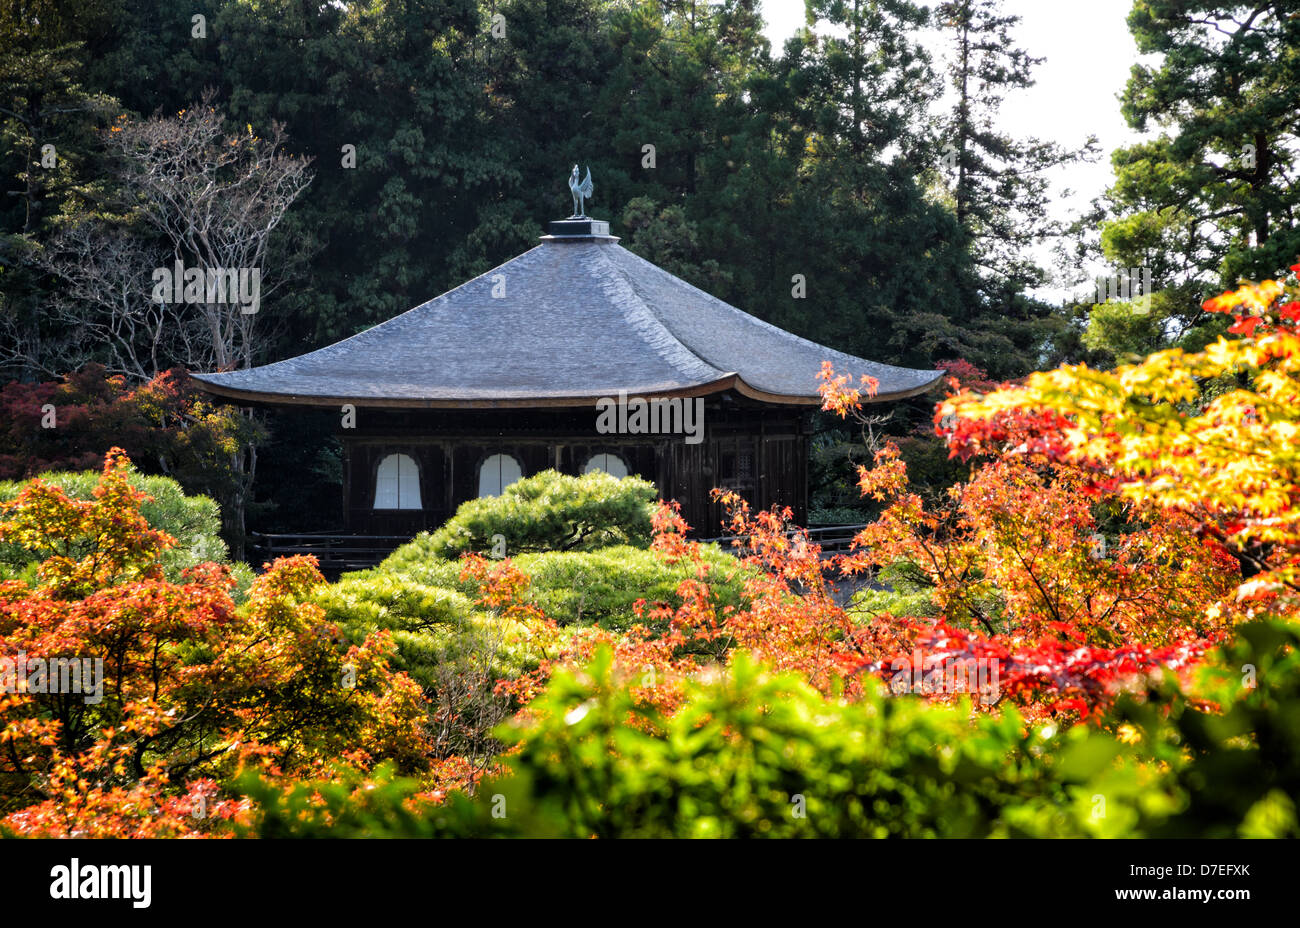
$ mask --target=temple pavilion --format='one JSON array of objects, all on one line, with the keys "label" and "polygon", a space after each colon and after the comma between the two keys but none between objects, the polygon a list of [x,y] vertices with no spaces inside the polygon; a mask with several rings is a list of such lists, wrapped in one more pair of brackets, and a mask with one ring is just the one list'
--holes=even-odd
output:
[{"label": "temple pavilion", "polygon": [[921,393],[935,385],[943,372],[902,368],[858,358],[795,336],[709,295],[620,246],[605,222],[580,217],[554,222],[536,247],[426,303],[326,348],[247,370],[193,375],[205,391],[242,405],[336,407],[345,457],[341,519],[351,535],[408,535],[440,525],[467,499],[498,494],[513,481],[549,468],[575,475],[598,469],[620,477],[637,473],[656,484],[663,498],[679,500],[684,516],[700,536],[717,535],[721,513],[709,496],[712,487],[734,488],[758,508],[789,504],[800,521],[806,517],[811,413],[820,405],[817,374],[825,360],[839,373],[877,377],[880,389],[870,402],[883,403]]}]

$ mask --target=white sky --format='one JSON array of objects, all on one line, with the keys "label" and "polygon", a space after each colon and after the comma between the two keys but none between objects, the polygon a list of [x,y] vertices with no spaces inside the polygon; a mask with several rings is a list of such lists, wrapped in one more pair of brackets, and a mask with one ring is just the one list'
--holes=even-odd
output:
[{"label": "white sky", "polygon": [[[1011,34],[1016,45],[1045,60],[1033,71],[1037,85],[1006,97],[1000,111],[1002,128],[1016,136],[1032,136],[1079,148],[1089,134],[1097,136],[1102,155],[1095,163],[1062,167],[1052,177],[1057,217],[1071,218],[1111,184],[1110,152],[1140,136],[1128,128],[1120,112],[1118,97],[1139,54],[1125,23],[1133,0],[1003,0],[1003,11],[1022,18]],[[804,0],[760,0],[774,54],[805,21]],[[927,42],[939,67],[947,50],[941,43]],[[1065,287],[1043,292],[1058,295],[1071,288]],[[1061,196],[1066,187],[1074,192],[1072,197]]]}]

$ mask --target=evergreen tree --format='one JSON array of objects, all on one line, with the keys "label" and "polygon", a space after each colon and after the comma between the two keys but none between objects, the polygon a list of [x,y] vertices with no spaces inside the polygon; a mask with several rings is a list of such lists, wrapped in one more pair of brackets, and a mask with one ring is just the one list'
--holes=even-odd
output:
[{"label": "evergreen tree", "polygon": [[59,374],[48,366],[43,344],[55,333],[40,312],[54,283],[40,265],[41,249],[64,223],[67,213],[101,204],[112,187],[105,153],[98,143],[97,131],[104,128],[118,109],[117,101],[88,83],[86,38],[112,15],[112,5],[90,4],[70,10],[58,2],[38,2],[0,7],[0,180],[4,195],[0,197],[0,371],[10,377],[30,379]]},{"label": "evergreen tree", "polygon": [[924,180],[932,170],[936,140],[929,113],[941,87],[918,33],[928,22],[927,10],[905,0],[808,0],[809,21],[816,24],[788,43],[776,73],[790,87],[788,123],[778,130],[788,135],[787,154],[798,159],[789,194],[793,209],[779,229],[784,248],[777,262],[786,296],[795,273],[804,275],[808,299],[776,301],[777,324],[844,350],[895,363],[924,366],[939,358],[961,356],[999,373],[1024,363],[1014,344],[979,320],[979,305],[973,298],[972,267],[961,229],[952,211],[929,194]]},{"label": "evergreen tree", "polygon": [[1090,137],[1082,150],[1068,151],[1056,144],[1032,138],[1017,140],[996,126],[996,117],[1006,94],[1033,86],[1032,69],[1043,60],[1014,45],[1010,32],[1021,18],[1001,12],[1001,0],[948,0],[937,7],[938,25],[950,35],[952,55],[947,74],[956,99],[951,112],[942,122],[943,160],[955,173],[951,196],[958,221],[968,236],[985,288],[1017,293],[1043,282],[1045,275],[1029,252],[1061,232],[1060,225],[1048,215],[1049,194],[1046,171],[1085,158],[1096,150],[1096,139]]},{"label": "evergreen tree", "polygon": [[1048,277],[1033,252],[1063,234],[1062,224],[1051,216],[1047,171],[1092,156],[1097,142],[1091,137],[1081,149],[1073,150],[1034,138],[1016,138],[997,127],[998,112],[1007,94],[1031,87],[1033,68],[1043,60],[1016,46],[1010,34],[1021,18],[1003,12],[1000,0],[947,0],[936,7],[937,25],[948,35],[950,52],[946,75],[955,103],[941,119],[936,163],[952,178],[947,194],[975,268],[965,300],[972,308],[971,327],[981,332],[983,366],[998,376],[1017,376],[1042,365],[1070,330],[1069,320],[1030,292]]},{"label": "evergreen tree", "polygon": [[[1240,277],[1257,278],[1293,263],[1300,252],[1300,230],[1295,226],[1300,189],[1294,178],[1295,152],[1300,139],[1300,20],[1290,3],[1227,3],[1216,0],[1137,0],[1127,22],[1141,53],[1160,56],[1158,63],[1135,65],[1122,98],[1122,112],[1132,128],[1159,134],[1113,154],[1116,182],[1109,193],[1113,216],[1104,226],[1101,244],[1107,258],[1119,267],[1148,267],[1157,291],[1151,307],[1163,338],[1194,349],[1222,327],[1201,311],[1201,301],[1213,290],[1235,285]],[[1105,333],[1099,329],[1095,341],[1106,343]]]},{"label": "evergreen tree", "polygon": [[293,152],[315,157],[316,180],[310,198],[289,217],[292,240],[317,251],[309,290],[281,309],[294,320],[295,340],[275,347],[276,354],[296,353],[351,334],[401,312],[460,282],[468,269],[454,256],[474,232],[494,186],[513,174],[499,139],[489,130],[482,49],[490,25],[474,0],[392,0],[345,7],[274,0],[259,5],[229,4],[216,23],[222,38],[222,70],[233,122],[264,125],[275,119],[285,123]]}]

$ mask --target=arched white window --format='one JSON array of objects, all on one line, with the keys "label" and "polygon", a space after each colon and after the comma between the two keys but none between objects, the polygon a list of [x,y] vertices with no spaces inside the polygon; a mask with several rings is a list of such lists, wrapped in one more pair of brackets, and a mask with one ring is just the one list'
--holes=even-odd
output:
[{"label": "arched white window", "polygon": [[512,456],[507,454],[493,454],[480,465],[478,497],[490,497],[499,496],[505,488],[522,478],[521,464]]},{"label": "arched white window", "polygon": [[613,454],[602,453],[591,456],[582,468],[581,473],[585,474],[595,471],[602,471],[616,478],[620,479],[629,476],[629,471],[627,466],[620,456]]},{"label": "arched white window", "polygon": [[378,467],[374,503],[374,509],[422,509],[419,481],[419,469],[415,460],[406,454],[390,454],[383,459]]}]

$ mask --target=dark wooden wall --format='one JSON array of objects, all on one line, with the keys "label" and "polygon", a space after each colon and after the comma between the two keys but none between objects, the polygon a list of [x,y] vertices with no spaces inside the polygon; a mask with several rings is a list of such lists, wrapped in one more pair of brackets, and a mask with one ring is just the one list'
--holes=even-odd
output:
[{"label": "dark wooden wall", "polygon": [[[358,409],[358,428],[341,432],[345,451],[344,516],[349,531],[365,534],[411,534],[443,524],[461,503],[478,496],[479,465],[493,453],[513,454],[527,477],[550,467],[575,476],[591,455],[617,453],[632,472],[656,484],[663,498],[677,500],[688,523],[702,538],[723,534],[721,508],[709,498],[713,487],[735,488],[756,509],[789,505],[799,523],[807,517],[808,412],[796,407],[765,406],[732,397],[712,398],[706,406],[703,442],[688,445],[681,435],[604,435],[596,433],[592,410],[424,411],[405,412]],[[373,510],[377,467],[384,456],[394,453],[408,454],[419,463],[422,510]]]}]

